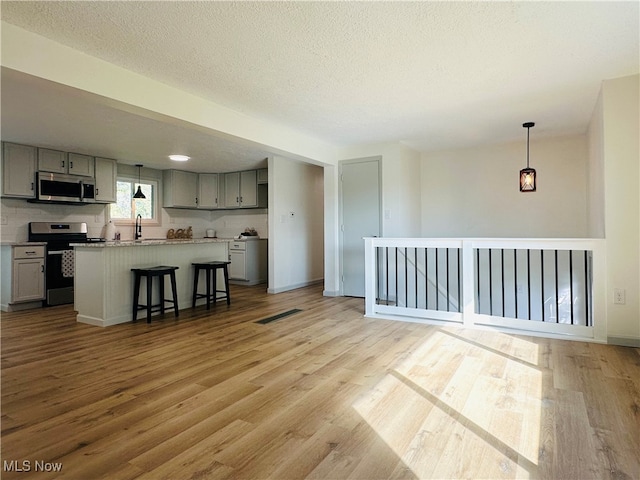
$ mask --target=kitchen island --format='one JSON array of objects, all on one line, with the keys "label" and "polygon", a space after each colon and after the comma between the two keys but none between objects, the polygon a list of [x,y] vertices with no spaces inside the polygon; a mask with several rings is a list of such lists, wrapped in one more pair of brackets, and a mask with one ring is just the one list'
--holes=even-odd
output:
[{"label": "kitchen island", "polygon": [[[182,309],[191,307],[193,276],[192,262],[202,262],[218,260],[228,261],[228,239],[201,239],[149,240],[72,244],[75,250],[74,305],[77,312],[77,321],[103,327],[132,321],[133,295],[133,275],[130,269],[164,265],[177,266],[176,277],[178,304]],[[153,304],[158,303],[158,290],[154,281]],[[143,280],[142,291],[146,289]]]}]

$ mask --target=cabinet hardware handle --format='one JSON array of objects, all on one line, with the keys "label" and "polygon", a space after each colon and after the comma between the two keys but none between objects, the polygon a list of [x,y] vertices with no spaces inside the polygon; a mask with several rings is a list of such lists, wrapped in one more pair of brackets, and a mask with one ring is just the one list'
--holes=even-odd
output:
[{"label": "cabinet hardware handle", "polygon": [[99,188],[96,188],[96,193],[95,191],[96,195],[99,195]]},{"label": "cabinet hardware handle", "polygon": [[61,161],[61,167],[64,168],[65,166],[65,162],[63,161],[65,160]]},{"label": "cabinet hardware handle", "polygon": [[43,274],[45,270],[44,269],[44,265],[41,265],[41,271]]},{"label": "cabinet hardware handle", "polygon": [[236,202],[239,203],[239,197],[236,197]]},{"label": "cabinet hardware handle", "polygon": [[198,203],[198,197],[196,197],[195,200],[196,206]]},{"label": "cabinet hardware handle", "polygon": [[34,251],[26,251],[25,253],[29,255],[34,255],[37,253]]},{"label": "cabinet hardware handle", "polygon": [[73,163],[74,162],[70,161],[70,166],[71,170],[73,167]]},{"label": "cabinet hardware handle", "polygon": [[34,182],[31,182],[31,189],[33,192],[34,188]]}]

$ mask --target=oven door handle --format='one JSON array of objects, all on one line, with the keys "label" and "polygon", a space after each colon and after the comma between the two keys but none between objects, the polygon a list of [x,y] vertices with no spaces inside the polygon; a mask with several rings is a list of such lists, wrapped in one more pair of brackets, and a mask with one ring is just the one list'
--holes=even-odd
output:
[{"label": "oven door handle", "polygon": [[52,255],[61,255],[68,251],[74,251],[71,249],[67,249],[69,250],[50,251],[47,252],[47,254]]}]

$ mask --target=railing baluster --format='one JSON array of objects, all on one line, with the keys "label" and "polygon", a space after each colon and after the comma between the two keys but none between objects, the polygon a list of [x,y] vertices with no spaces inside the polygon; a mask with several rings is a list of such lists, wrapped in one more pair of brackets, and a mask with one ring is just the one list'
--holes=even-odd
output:
[{"label": "railing baluster", "polygon": [[407,249],[405,246],[404,251],[404,265],[405,287],[405,307],[409,308],[408,295],[408,260]]},{"label": "railing baluster", "polygon": [[400,306],[399,305],[398,276],[398,247],[395,247],[395,293],[396,297],[395,304],[396,306]]},{"label": "railing baluster", "polygon": [[436,246],[435,251],[435,264],[436,286],[436,310],[439,310],[439,275],[438,254],[438,250],[439,250]]},{"label": "railing baluster", "polygon": [[447,301],[447,311],[450,311],[450,295],[449,288],[450,290],[449,277],[449,249],[447,246],[446,251],[446,279]]},{"label": "railing baluster", "polygon": [[527,277],[528,299],[528,319],[531,320],[531,285],[530,264],[530,249],[527,249]]},{"label": "railing baluster", "polygon": [[386,290],[386,305],[389,305],[389,247],[385,247],[385,259],[386,265],[385,270],[386,280],[385,284]]},{"label": "railing baluster", "polygon": [[504,250],[502,247],[501,252],[501,287],[502,309],[502,317],[505,317],[505,279],[504,272],[505,274],[504,261]]},{"label": "railing baluster", "polygon": [[544,250],[540,250],[541,273],[541,296],[542,318],[543,323],[545,320],[545,302],[544,279]]},{"label": "railing baluster", "polygon": [[480,276],[480,250],[478,247],[476,250],[476,261],[477,265],[476,269],[477,281],[477,311],[476,313],[480,314],[481,312],[481,299]]},{"label": "railing baluster", "polygon": [[517,286],[518,282],[517,273],[517,249],[513,248],[514,256],[514,301],[515,313],[514,318],[518,318],[518,290]]},{"label": "railing baluster", "polygon": [[457,248],[457,279],[458,283],[457,288],[457,298],[458,312],[461,312],[462,310],[461,304],[462,300],[461,289],[461,248]]},{"label": "railing baluster", "polygon": [[570,297],[570,315],[571,325],[574,325],[574,308],[573,285],[573,251],[569,249],[569,275]]},{"label": "railing baluster", "polygon": [[586,315],[585,320],[587,326],[590,326],[590,303],[589,288],[590,284],[589,275],[589,268],[588,253],[585,249],[584,254],[585,280],[585,311]]},{"label": "railing baluster", "polygon": [[418,255],[418,251],[417,247],[414,247],[414,263],[415,285],[414,283],[415,291],[415,307],[417,310],[418,306]]},{"label": "railing baluster", "polygon": [[559,297],[559,287],[558,264],[558,251],[556,248],[555,253],[555,287],[556,309],[556,323],[560,323],[559,320],[560,320]]},{"label": "railing baluster", "polygon": [[423,250],[425,250],[425,308],[429,310],[429,305],[428,301],[429,297],[428,293],[429,289],[429,279],[428,258],[428,247],[427,247]]},{"label": "railing baluster", "polygon": [[490,247],[488,250],[489,283],[489,311],[490,315],[493,315],[493,311],[492,278],[492,250]]}]

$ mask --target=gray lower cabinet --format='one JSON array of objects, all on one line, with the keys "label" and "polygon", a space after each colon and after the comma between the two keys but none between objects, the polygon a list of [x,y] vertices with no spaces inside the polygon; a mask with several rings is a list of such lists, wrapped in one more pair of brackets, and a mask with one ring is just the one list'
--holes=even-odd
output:
[{"label": "gray lower cabinet", "polygon": [[266,239],[255,239],[257,240],[231,241],[229,244],[229,259],[231,263],[229,267],[229,273],[230,283],[244,285],[254,285],[268,282],[268,244]]},{"label": "gray lower cabinet", "polygon": [[12,268],[2,268],[1,310],[6,311],[18,310],[24,308],[38,307],[42,305],[41,301],[45,299],[45,246],[29,246],[21,245],[15,246],[3,245],[1,255],[3,264],[10,264]]}]

